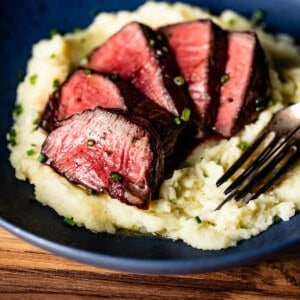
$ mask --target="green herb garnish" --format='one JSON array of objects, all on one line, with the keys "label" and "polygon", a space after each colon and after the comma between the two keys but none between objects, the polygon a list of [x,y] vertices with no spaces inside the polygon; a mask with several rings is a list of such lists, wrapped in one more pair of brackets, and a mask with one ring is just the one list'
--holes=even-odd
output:
[{"label": "green herb garnish", "polygon": [[149,45],[151,48],[154,47],[155,43],[155,40],[154,39],[150,39],[149,41]]},{"label": "green herb garnish", "polygon": [[164,52],[168,52],[168,48],[165,46],[163,46],[162,49]]},{"label": "green herb garnish", "polygon": [[245,151],[247,150],[249,146],[248,142],[244,141],[240,141],[238,145],[237,146],[240,150]]},{"label": "green herb garnish", "polygon": [[50,57],[52,59],[56,58],[56,54],[54,53],[52,53]]},{"label": "green herb garnish", "polygon": [[84,72],[86,75],[91,75],[92,73],[93,72],[89,69],[85,69]]},{"label": "green herb garnish", "polygon": [[231,27],[235,26],[236,24],[236,19],[232,18],[228,21],[228,25]]},{"label": "green herb garnish", "polygon": [[7,139],[9,143],[11,146],[15,146],[17,144],[16,141],[17,134],[15,128],[11,128],[8,133],[8,135]]},{"label": "green herb garnish", "polygon": [[262,22],[265,18],[265,14],[262,10],[258,9],[254,11],[251,18],[252,22],[257,24]]},{"label": "green herb garnish", "polygon": [[23,111],[23,107],[20,105],[16,105],[13,111],[13,116],[16,117],[20,115]]},{"label": "green herb garnish", "polygon": [[86,191],[88,195],[96,195],[97,193],[98,192],[91,188],[88,188]]},{"label": "green herb garnish", "polygon": [[173,80],[173,81],[177,86],[181,86],[184,85],[185,81],[183,77],[181,76],[176,76]]},{"label": "green herb garnish", "polygon": [[34,125],[38,125],[40,123],[40,119],[38,116],[37,118],[33,120],[32,124]]},{"label": "green herb garnish", "polygon": [[41,163],[44,163],[47,159],[46,155],[45,155],[41,153],[40,153],[38,157],[37,156],[37,160]]},{"label": "green herb garnish", "polygon": [[223,84],[227,83],[230,79],[229,75],[228,74],[224,74],[222,75],[220,80],[221,84]]},{"label": "green herb garnish", "polygon": [[53,80],[53,84],[52,82],[53,88],[57,89],[59,87],[60,83],[58,79]]},{"label": "green herb garnish", "polygon": [[202,222],[199,216],[195,216],[195,218],[194,218],[197,224],[200,224]]},{"label": "green herb garnish", "polygon": [[76,225],[76,224],[73,219],[74,218],[64,218],[64,222],[70,226],[72,226],[72,227]]},{"label": "green herb garnish", "polygon": [[31,85],[35,85],[37,81],[38,77],[38,75],[36,74],[34,74],[30,76],[29,79]]},{"label": "green herb garnish", "polygon": [[73,31],[73,33],[77,33],[81,32],[81,29],[79,28],[74,28]]},{"label": "green herb garnish", "polygon": [[31,156],[35,154],[35,150],[34,149],[30,149],[26,151],[27,156]]},{"label": "green herb garnish", "polygon": [[188,108],[184,108],[181,114],[180,120],[181,119],[183,121],[188,122],[190,118],[191,112],[192,111]]},{"label": "green herb garnish", "polygon": [[180,125],[181,123],[181,121],[179,117],[175,117],[177,118],[174,118],[174,121],[176,125]]},{"label": "green herb garnish", "polygon": [[282,221],[281,217],[280,217],[277,215],[275,215],[273,219],[274,223],[276,224]]},{"label": "green herb garnish", "polygon": [[273,106],[276,102],[275,98],[274,97],[270,97],[268,101],[268,106]]},{"label": "green herb garnish", "polygon": [[54,36],[59,34],[59,31],[56,29],[51,29],[49,33],[50,38],[53,38]]},{"label": "green herb garnish", "polygon": [[91,147],[95,145],[95,140],[91,139],[90,138],[87,142],[87,144],[90,148]]},{"label": "green herb garnish", "polygon": [[123,179],[122,175],[121,175],[117,172],[111,172],[111,174],[110,175],[113,180],[117,181],[121,181]]}]

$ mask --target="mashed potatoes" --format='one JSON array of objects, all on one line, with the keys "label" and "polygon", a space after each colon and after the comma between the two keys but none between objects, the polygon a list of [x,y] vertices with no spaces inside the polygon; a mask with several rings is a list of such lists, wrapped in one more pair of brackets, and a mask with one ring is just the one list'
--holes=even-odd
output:
[{"label": "mashed potatoes", "polygon": [[[240,156],[241,152],[238,146],[241,141],[250,143],[269,120],[272,114],[286,103],[300,101],[300,55],[291,38],[284,36],[272,36],[258,28],[254,28],[252,23],[231,11],[224,11],[218,18],[201,9],[182,4],[172,4],[148,2],[135,12],[103,13],[97,16],[93,24],[85,30],[64,36],[56,35],[51,40],[43,40],[34,46],[32,58],[29,62],[26,79],[18,87],[17,103],[24,111],[16,118],[14,126],[16,145],[11,148],[10,160],[16,171],[16,177],[22,180],[28,179],[35,187],[36,198],[43,204],[54,208],[59,215],[72,219],[79,225],[94,231],[114,233],[121,228],[146,233],[151,233],[177,240],[182,240],[195,248],[208,249],[219,249],[236,245],[239,240],[249,238],[267,229],[279,217],[285,221],[292,217],[300,207],[300,191],[296,181],[300,179],[300,162],[295,166],[276,187],[256,200],[246,204],[229,201],[220,211],[213,211],[224,198],[222,188],[217,188],[215,182],[232,163]],[[256,123],[249,125],[237,135],[228,140],[223,140],[217,144],[204,144],[195,149],[187,162],[188,167],[175,171],[172,177],[163,183],[160,190],[160,199],[151,203],[149,210],[141,210],[124,204],[104,194],[98,195],[89,195],[83,190],[70,183],[47,166],[40,163],[37,158],[42,144],[46,137],[46,133],[36,125],[48,99],[49,94],[53,92],[56,84],[63,81],[72,66],[79,66],[89,52],[130,21],[136,20],[154,27],[176,22],[191,20],[201,18],[210,18],[222,27],[229,30],[256,30],[270,62],[270,72],[272,88],[272,98],[276,102],[262,113]]]}]

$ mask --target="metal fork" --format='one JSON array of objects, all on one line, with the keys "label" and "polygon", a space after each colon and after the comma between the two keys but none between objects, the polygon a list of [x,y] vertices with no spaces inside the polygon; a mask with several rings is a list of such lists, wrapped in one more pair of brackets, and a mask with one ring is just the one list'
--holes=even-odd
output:
[{"label": "metal fork", "polygon": [[234,199],[237,201],[242,200],[247,203],[251,200],[255,199],[260,195],[265,192],[276,183],[279,178],[286,172],[299,155],[300,149],[300,103],[283,108],[278,111],[252,144],[241,156],[224,174],[216,183],[218,187],[230,179],[234,180],[226,189],[223,194],[228,195],[216,209],[217,210],[230,200]]}]

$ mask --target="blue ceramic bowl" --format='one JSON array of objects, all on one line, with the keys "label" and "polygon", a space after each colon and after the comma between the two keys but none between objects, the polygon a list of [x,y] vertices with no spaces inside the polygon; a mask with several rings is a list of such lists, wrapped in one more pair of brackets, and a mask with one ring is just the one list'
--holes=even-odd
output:
[{"label": "blue ceramic bowl", "polygon": [[[68,258],[94,265],[113,269],[147,273],[173,273],[204,272],[220,270],[248,264],[289,246],[300,242],[300,214],[297,215],[287,222],[282,222],[273,226],[267,231],[251,239],[240,242],[237,247],[219,251],[205,251],[193,249],[181,242],[175,242],[159,238],[121,235],[114,236],[107,234],[95,234],[82,228],[67,226],[53,210],[42,206],[35,201],[30,201],[33,194],[33,189],[28,183],[17,181],[14,176],[14,172],[8,162],[8,154],[5,136],[12,123],[11,114],[14,105],[18,74],[23,73],[26,67],[26,62],[30,56],[32,44],[49,35],[49,31],[54,27],[63,32],[71,31],[76,27],[85,27],[91,22],[96,11],[116,11],[122,9],[127,9],[131,10],[142,4],[143,0],[101,1],[87,0],[83,1],[77,0],[43,0],[1,0],[0,5],[0,89],[1,101],[0,136],[0,225],[16,235],[38,246]],[[294,0],[263,1],[212,0],[193,0],[185,2],[206,7],[217,13],[229,7],[249,17],[255,9],[263,9],[266,13],[266,24],[271,31],[284,32],[292,35],[300,41],[299,21],[300,1]]]}]

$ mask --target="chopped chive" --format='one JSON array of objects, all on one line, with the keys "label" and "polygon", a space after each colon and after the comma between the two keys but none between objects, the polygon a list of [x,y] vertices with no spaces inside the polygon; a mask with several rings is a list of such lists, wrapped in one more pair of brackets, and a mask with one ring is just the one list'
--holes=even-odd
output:
[{"label": "chopped chive", "polygon": [[59,31],[56,29],[51,29],[49,33],[50,38],[53,38],[54,36],[59,34]]},{"label": "chopped chive", "polygon": [[80,39],[80,43],[85,43],[86,41],[86,37],[85,39],[84,37]]},{"label": "chopped chive", "polygon": [[251,18],[252,22],[257,24],[262,22],[265,18],[265,14],[262,10],[258,9],[254,11]]},{"label": "chopped chive", "polygon": [[47,159],[47,158],[44,154],[40,153],[38,157],[37,156],[37,160],[41,163],[44,163]]},{"label": "chopped chive", "polygon": [[122,178],[122,174],[121,176],[118,172],[111,172],[111,174],[110,175],[113,180],[117,181],[121,181],[123,177]]},{"label": "chopped chive", "polygon": [[38,125],[40,123],[40,119],[38,116],[37,118],[33,120],[33,125]]},{"label": "chopped chive", "polygon": [[197,224],[200,224],[202,222],[199,216],[195,216],[195,218],[194,218]]},{"label": "chopped chive", "polygon": [[95,140],[91,139],[90,138],[87,142],[87,144],[90,148],[91,147],[95,145]]},{"label": "chopped chive", "polygon": [[9,144],[12,146],[16,146],[17,142],[16,144],[16,138],[17,134],[15,128],[11,128],[8,133],[7,139]]},{"label": "chopped chive", "polygon": [[151,48],[154,47],[155,43],[155,40],[154,39],[150,39],[149,41],[149,45]]},{"label": "chopped chive", "polygon": [[117,81],[119,78],[119,74],[116,72],[112,72],[112,73],[108,75],[109,79],[111,79],[113,81]]},{"label": "chopped chive", "polygon": [[249,145],[248,142],[244,141],[240,141],[238,145],[237,146],[240,150],[244,151],[248,149]]},{"label": "chopped chive", "polygon": [[38,75],[36,74],[34,74],[30,76],[29,80],[31,85],[35,85],[37,81],[38,77]]},{"label": "chopped chive", "polygon": [[190,118],[191,112],[192,111],[188,108],[184,108],[181,114],[180,120],[181,119],[183,121],[188,122]]},{"label": "chopped chive", "polygon": [[57,89],[59,87],[60,83],[58,79],[54,79],[56,80],[53,80],[52,87],[53,85],[53,88]]},{"label": "chopped chive", "polygon": [[84,72],[86,75],[91,75],[92,73],[93,72],[89,69],[85,69]]},{"label": "chopped chive", "polygon": [[73,33],[77,33],[81,32],[81,29],[79,28],[74,28],[73,31]]},{"label": "chopped chive", "polygon": [[204,178],[208,178],[209,177],[206,171],[204,169],[203,174]]},{"label": "chopped chive", "polygon": [[27,156],[31,156],[35,154],[35,150],[34,149],[30,149],[26,151]]},{"label": "chopped chive", "polygon": [[274,223],[276,224],[282,221],[281,217],[280,217],[277,215],[275,215],[273,219]]},{"label": "chopped chive", "polygon": [[23,72],[19,72],[16,74],[16,78],[20,81],[23,80],[24,76],[24,73]]},{"label": "chopped chive", "polygon": [[97,193],[98,192],[91,188],[88,188],[86,191],[88,195],[96,195]]},{"label": "chopped chive", "polygon": [[268,101],[268,106],[273,106],[276,102],[275,98],[274,97],[270,97]]},{"label": "chopped chive", "polygon": [[16,117],[20,115],[23,111],[23,107],[20,105],[16,105],[13,111],[13,116]]},{"label": "chopped chive", "polygon": [[161,41],[163,37],[162,36],[159,32],[157,35],[157,40]]},{"label": "chopped chive", "polygon": [[174,121],[176,125],[180,125],[181,123],[181,121],[179,117],[175,117],[177,118],[174,118]]},{"label": "chopped chive", "polygon": [[69,225],[71,226],[75,226],[76,224],[73,219],[74,218],[64,218],[64,222]]},{"label": "chopped chive", "polygon": [[236,24],[236,19],[232,18],[228,21],[228,25],[231,27],[235,26]]},{"label": "chopped chive", "polygon": [[230,78],[228,74],[224,74],[222,75],[220,80],[221,84],[224,84],[229,81]]},{"label": "chopped chive", "polygon": [[78,64],[82,66],[87,64],[88,62],[88,58],[87,57],[83,57],[79,62],[80,63]]},{"label": "chopped chive", "polygon": [[182,86],[185,82],[184,78],[181,76],[176,76],[173,80],[174,83],[178,86]]},{"label": "chopped chive", "polygon": [[164,52],[168,52],[168,48],[165,46],[163,46],[162,49]]},{"label": "chopped chive", "polygon": [[52,59],[54,59],[56,56],[55,52],[54,54],[53,52],[50,57]]}]

